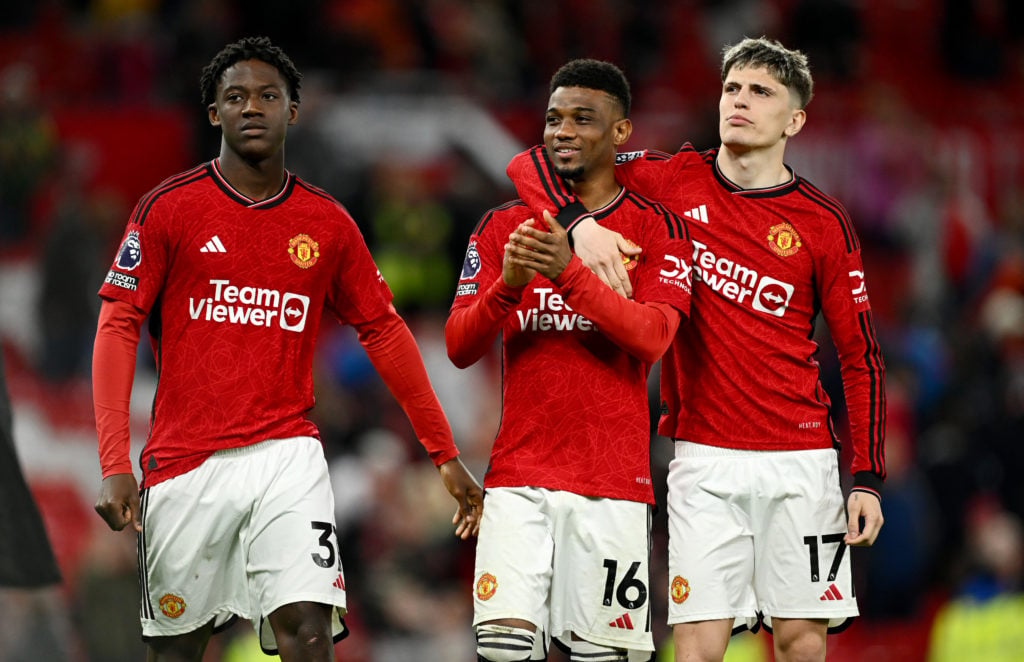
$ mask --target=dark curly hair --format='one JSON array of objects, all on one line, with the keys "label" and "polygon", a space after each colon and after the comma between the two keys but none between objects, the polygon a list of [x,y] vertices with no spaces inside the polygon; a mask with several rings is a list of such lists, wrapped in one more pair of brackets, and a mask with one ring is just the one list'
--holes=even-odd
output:
[{"label": "dark curly hair", "polygon": [[553,93],[557,87],[580,87],[602,91],[610,95],[618,102],[622,109],[624,117],[628,117],[631,105],[631,97],[629,84],[623,72],[615,65],[608,62],[585,58],[571,60],[564,65],[552,76],[549,86],[549,93]]},{"label": "dark curly hair", "polygon": [[273,45],[268,37],[247,37],[225,46],[202,71],[200,79],[201,96],[204,107],[214,103],[216,96],[216,87],[224,71],[238,62],[248,60],[260,60],[275,67],[286,80],[290,100],[298,103],[300,99],[299,92],[302,75],[288,56],[278,47]]}]

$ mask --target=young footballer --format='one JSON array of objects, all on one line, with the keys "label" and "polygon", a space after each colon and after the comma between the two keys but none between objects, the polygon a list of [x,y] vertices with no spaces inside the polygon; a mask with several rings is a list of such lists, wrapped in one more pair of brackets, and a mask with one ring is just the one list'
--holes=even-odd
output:
[{"label": "young footballer", "polygon": [[475,566],[474,615],[479,659],[491,662],[543,660],[552,637],[576,662],[649,660],[654,649],[651,632],[648,567],[653,496],[649,461],[650,423],[646,383],[650,367],[666,349],[689,310],[691,245],[683,219],[614,181],[615,153],[631,134],[629,86],[622,72],[609,62],[573,60],[553,74],[545,120],[543,153],[556,162],[567,187],[595,219],[645,250],[642,257],[626,266],[636,296],[631,301],[614,294],[571,253],[566,233],[549,214],[543,222],[518,200],[485,213],[472,235],[445,333],[449,357],[462,368],[482,358],[499,335],[502,341],[502,415],[484,484],[486,507],[480,529]]},{"label": "young footballer", "polygon": [[[318,431],[306,415],[313,406],[312,365],[315,341],[324,311],[353,328],[376,369],[405,411],[449,492],[457,500],[456,534],[474,535],[479,523],[482,490],[460,461],[448,424],[429,383],[415,341],[391,303],[391,296],[352,218],[334,198],[284,169],[286,130],[298,120],[300,75],[287,55],[264,38],[247,38],[224,47],[202,72],[201,90],[209,121],[222,132],[220,156],[163,182],[138,202],[100,293],[102,304],[94,351],[93,385],[103,480],[95,509],[115,531],[130,525],[138,531],[142,629],[153,660],[200,660],[211,633],[237,616],[253,621],[264,650],[287,660],[333,660],[333,642],[345,635],[346,585],[334,524],[334,501]],[[149,435],[141,456],[141,494],[129,458],[129,401],[141,324],[146,317],[159,375]]]}]

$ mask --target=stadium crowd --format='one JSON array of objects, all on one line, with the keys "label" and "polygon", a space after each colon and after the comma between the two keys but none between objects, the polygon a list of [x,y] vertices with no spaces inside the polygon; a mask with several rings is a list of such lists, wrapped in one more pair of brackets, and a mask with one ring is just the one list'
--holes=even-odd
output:
[{"label": "stadium crowd", "polygon": [[[499,409],[499,355],[462,372],[449,364],[441,334],[467,238],[481,213],[511,196],[502,166],[517,150],[538,142],[549,75],[571,56],[595,57],[619,63],[633,84],[635,134],[626,148],[673,151],[686,139],[702,149],[716,145],[715,98],[720,47],[748,35],[776,37],[808,54],[817,83],[812,125],[790,145],[790,165],[845,203],[861,236],[874,314],[888,370],[886,525],[874,548],[853,551],[862,618],[830,647],[830,660],[855,660],[972,659],[1024,660],[1024,639],[1000,640],[992,623],[1024,613],[1024,243],[1024,8],[1011,0],[909,0],[889,4],[844,0],[558,0],[321,0],[314,2],[166,0],[48,0],[0,7],[0,333],[22,462],[55,546],[65,582],[51,592],[0,591],[0,631],[3,660],[139,660],[134,538],[110,533],[90,509],[98,479],[88,375],[100,285],[134,200],[160,181],[213,153],[218,134],[198,121],[198,71],[221,44],[245,34],[269,34],[305,70],[301,123],[289,138],[288,169],[323,185],[352,212],[416,337],[467,464],[482,479]],[[474,549],[449,533],[450,507],[404,418],[347,328],[321,330],[314,417],[322,432],[335,486],[338,528],[349,587],[351,637],[338,646],[341,659],[354,661],[455,660],[473,657],[470,588]],[[237,626],[212,644],[207,659],[251,660],[249,628]],[[834,352],[821,332],[823,381],[842,415],[841,383]],[[671,640],[657,607],[666,603],[657,543],[651,569],[656,638]],[[671,445],[658,437],[651,443],[656,492],[661,502]],[[144,438],[148,412],[137,412],[137,439]],[[655,521],[656,541],[666,536],[663,508]],[[491,122],[481,122],[463,106],[482,110]]]}]

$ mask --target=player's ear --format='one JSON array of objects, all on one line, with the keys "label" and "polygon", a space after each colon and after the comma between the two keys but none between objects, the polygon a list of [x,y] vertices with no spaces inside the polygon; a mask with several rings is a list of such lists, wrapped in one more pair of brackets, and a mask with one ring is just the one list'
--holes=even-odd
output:
[{"label": "player's ear", "polygon": [[210,103],[207,108],[208,114],[208,120],[212,126],[220,126],[219,114],[215,103]]},{"label": "player's ear", "polygon": [[294,101],[289,101],[289,119],[288,124],[293,125],[297,123],[298,116],[299,112],[299,103]]},{"label": "player's ear", "polygon": [[613,141],[616,146],[626,143],[631,135],[632,131],[632,124],[630,118],[624,118],[615,122],[612,129],[613,131]]},{"label": "player's ear", "polygon": [[806,112],[802,109],[796,109],[792,111],[791,119],[782,132],[786,138],[791,138],[800,132],[806,121]]}]

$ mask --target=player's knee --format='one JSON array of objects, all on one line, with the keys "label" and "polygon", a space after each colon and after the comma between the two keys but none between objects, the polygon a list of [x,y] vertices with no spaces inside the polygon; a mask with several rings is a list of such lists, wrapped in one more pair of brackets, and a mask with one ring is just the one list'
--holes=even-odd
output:
[{"label": "player's knee", "polygon": [[303,623],[298,628],[295,634],[294,639],[295,643],[300,650],[307,651],[318,651],[330,646],[333,644],[329,627],[325,628],[321,623]]},{"label": "player's knee", "polygon": [[825,661],[826,642],[824,637],[815,632],[800,632],[788,637],[775,637],[775,658],[781,662],[821,662]]},{"label": "player's knee", "polygon": [[607,646],[580,639],[575,639],[571,641],[570,662],[592,662],[595,660],[601,660],[601,662],[627,662],[627,651],[624,649]]},{"label": "player's knee", "polygon": [[529,630],[521,628],[487,623],[480,625],[476,628],[478,661],[483,662],[528,662],[531,658],[537,635]]}]

